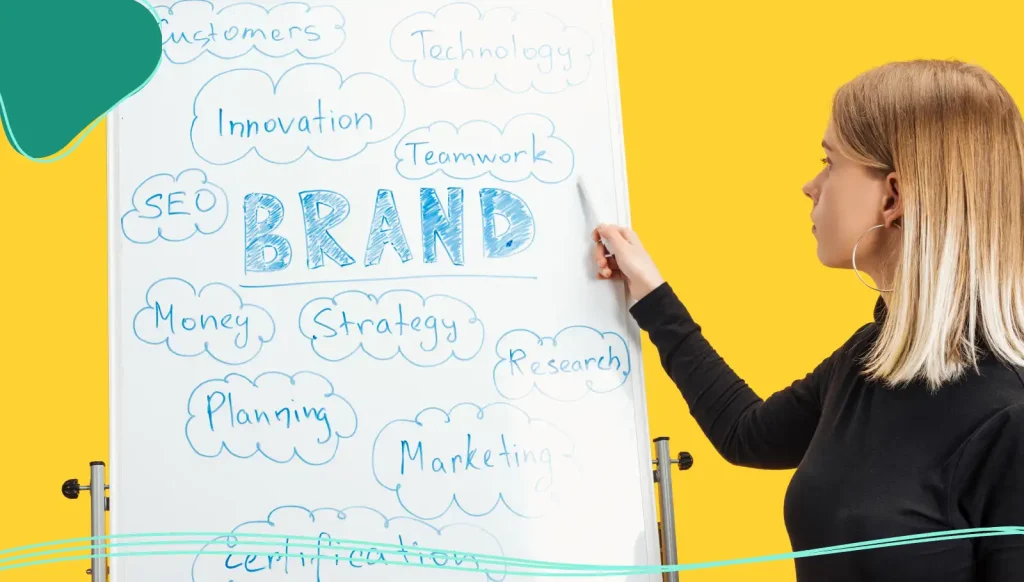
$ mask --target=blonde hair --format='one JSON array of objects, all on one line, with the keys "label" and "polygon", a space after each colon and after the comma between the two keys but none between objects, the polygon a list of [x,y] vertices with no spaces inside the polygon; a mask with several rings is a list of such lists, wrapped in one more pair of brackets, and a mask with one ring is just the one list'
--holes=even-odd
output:
[{"label": "blonde hair", "polygon": [[864,374],[893,386],[922,378],[933,392],[945,383],[960,378],[968,368],[978,371],[979,340],[1002,362],[1024,366],[1024,121],[1010,94],[990,73],[978,66],[955,60],[915,60],[887,64],[863,73],[840,88],[833,98],[832,120],[842,153],[884,174],[896,171],[903,205],[902,228],[903,243],[880,331],[865,359]]}]

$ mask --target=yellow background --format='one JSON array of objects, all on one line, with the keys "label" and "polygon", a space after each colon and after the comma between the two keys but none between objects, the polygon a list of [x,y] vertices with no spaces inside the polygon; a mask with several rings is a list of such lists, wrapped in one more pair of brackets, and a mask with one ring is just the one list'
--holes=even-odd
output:
[{"label": "yellow background", "polygon": [[[1024,92],[1024,73],[1017,44],[1022,13],[1015,2],[857,2],[678,2],[674,0],[617,0],[616,20],[633,226],[725,360],[764,397],[802,375],[869,319],[875,295],[850,272],[828,270],[817,263],[809,219],[810,205],[800,187],[820,169],[820,142],[834,88],[859,72],[887,61],[926,57],[967,59],[989,68],[1016,96]],[[69,476],[87,481],[89,460],[108,460],[106,292],[105,125],[98,126],[68,158],[52,164],[33,163],[0,144],[0,250],[5,258],[0,316],[5,394],[0,409],[0,548],[89,535],[88,494],[78,501],[65,500],[58,489]],[[688,414],[685,404],[663,372],[651,344],[644,342],[652,436],[669,436],[674,450],[687,449],[696,457],[693,470],[674,473],[680,561],[686,563],[788,552],[790,548],[782,520],[782,498],[792,472],[764,472],[731,467],[717,456]],[[683,580],[793,580],[791,560],[683,573]],[[0,579],[13,581],[86,580],[86,560],[0,573]]]}]

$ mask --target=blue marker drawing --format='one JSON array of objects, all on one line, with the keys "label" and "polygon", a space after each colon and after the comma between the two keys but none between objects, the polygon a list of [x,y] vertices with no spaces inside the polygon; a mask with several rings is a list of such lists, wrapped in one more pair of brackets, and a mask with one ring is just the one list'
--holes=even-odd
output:
[{"label": "blue marker drawing", "polygon": [[[232,529],[231,534],[212,539],[195,556],[191,570],[191,582],[240,582],[248,573],[263,578],[287,577],[306,582],[336,580],[426,579],[448,580],[457,572],[479,575],[465,579],[494,582],[501,582],[507,577],[504,564],[481,563],[485,556],[504,556],[504,550],[496,537],[477,525],[454,523],[439,527],[407,516],[387,517],[378,510],[364,506],[308,509],[299,505],[282,505],[271,510],[265,520],[244,522]],[[279,545],[267,545],[269,540],[283,540]],[[352,539],[364,542],[353,548]]]},{"label": "blue marker drawing", "polygon": [[245,303],[235,290],[223,283],[211,283],[197,290],[195,286],[181,278],[169,277],[154,282],[146,292],[146,306],[137,312],[133,320],[133,332],[139,340],[152,345],[164,345],[172,354],[183,357],[194,357],[205,353],[220,363],[236,365],[252,361],[275,335],[275,324],[269,313],[261,307]]},{"label": "blue marker drawing", "polygon": [[493,382],[498,392],[506,399],[515,400],[523,398],[535,390],[548,398],[565,402],[578,401],[590,393],[608,393],[623,385],[631,372],[630,355],[626,341],[618,333],[601,331],[588,326],[569,326],[546,338],[525,328],[512,330],[499,337],[495,349],[498,360],[492,371]]},{"label": "blue marker drawing", "polygon": [[443,364],[453,359],[463,361],[475,358],[483,345],[484,327],[473,308],[461,300],[447,295],[433,295],[425,297],[413,291],[400,289],[388,291],[378,296],[358,291],[346,291],[331,297],[318,297],[305,304],[299,313],[299,330],[310,342],[310,346],[320,358],[333,362],[341,361],[360,351],[377,360],[388,360],[400,356],[416,367],[431,367]]},{"label": "blue marker drawing", "polygon": [[436,88],[455,82],[468,89],[484,89],[494,85],[513,93],[524,93],[532,89],[545,94],[557,93],[586,82],[590,73],[594,44],[588,33],[580,28],[567,25],[555,16],[538,11],[518,11],[510,7],[494,8],[484,12],[469,2],[455,2],[444,6],[432,13],[424,11],[414,13],[399,22],[391,32],[390,43],[392,54],[401,61],[411,63],[414,80],[425,87]]},{"label": "blue marker drawing", "polygon": [[489,514],[502,506],[518,517],[531,518],[540,517],[553,507],[574,483],[572,465],[576,446],[566,434],[548,422],[530,417],[526,412],[508,403],[495,403],[482,406],[469,402],[456,405],[449,412],[437,407],[421,410],[413,419],[397,419],[385,425],[374,440],[372,458],[373,475],[381,486],[395,493],[401,506],[413,516],[422,519],[437,519],[454,507],[468,515],[477,517]]},{"label": "blue marker drawing", "polygon": [[297,54],[307,59],[317,59],[331,55],[339,50],[346,40],[345,17],[336,7],[327,5],[314,6],[301,2],[285,1],[268,8],[252,2],[238,2],[216,10],[214,4],[206,0],[181,0],[170,5],[154,6],[162,33],[163,56],[169,62],[175,64],[190,63],[205,54],[227,60],[239,58],[254,51],[267,57],[275,59]]},{"label": "blue marker drawing", "polygon": [[[281,198],[269,193],[251,192],[244,197],[244,270],[246,274],[279,272],[290,267],[295,250],[291,241],[278,231],[285,219],[285,206]],[[332,265],[343,268],[358,262],[333,235],[350,217],[352,207],[344,195],[328,190],[306,190],[298,193],[305,236],[306,266],[310,272]],[[483,188],[479,191],[481,214],[482,244],[485,259],[500,259],[523,252],[532,245],[536,232],[533,214],[526,202],[513,192],[495,188]],[[462,188],[448,187],[447,210],[433,188],[420,188],[420,219],[424,265],[438,262],[438,242],[443,247],[452,265],[461,266],[465,264],[464,193]],[[392,254],[403,264],[413,260],[414,256],[391,190],[379,189],[370,221],[363,266],[371,267],[381,264],[385,253]],[[368,280],[383,280],[387,277],[364,277]],[[459,276],[473,276],[470,272]]]},{"label": "blue marker drawing", "polygon": [[312,270],[323,267],[325,256],[338,266],[344,267],[355,263],[355,259],[344,250],[329,231],[342,223],[349,215],[350,205],[345,197],[335,192],[324,190],[313,190],[298,193],[302,208],[306,235],[307,267]]},{"label": "blue marker drawing", "polygon": [[445,211],[435,190],[431,188],[421,188],[421,219],[423,242],[423,255],[425,263],[437,263],[436,246],[440,242],[453,266],[461,266],[465,263],[464,248],[464,193],[462,188],[448,187],[447,212]]},{"label": "blue marker drawing", "polygon": [[229,211],[227,196],[221,188],[208,180],[204,171],[197,169],[187,169],[175,175],[166,173],[157,174],[146,179],[134,191],[132,197],[132,209],[121,216],[121,228],[126,239],[137,244],[149,244],[159,240],[170,242],[183,242],[197,234],[208,235],[219,231],[227,221]]},{"label": "blue marker drawing", "polygon": [[357,414],[348,401],[336,393],[333,384],[326,378],[313,372],[303,371],[292,376],[281,372],[266,372],[251,380],[243,375],[232,373],[223,378],[207,380],[194,389],[187,402],[188,418],[185,425],[186,439],[194,452],[203,457],[214,458],[224,454],[247,460],[258,454],[275,463],[285,464],[294,460],[311,465],[322,465],[334,460],[342,440],[354,436],[358,425]]},{"label": "blue marker drawing", "polygon": [[377,194],[374,212],[370,228],[365,257],[365,266],[370,267],[380,263],[385,246],[390,245],[403,263],[410,261],[413,257],[398,214],[393,194],[390,190],[380,189]]},{"label": "blue marker drawing", "polygon": [[194,100],[190,138],[195,154],[210,164],[223,165],[234,163],[253,152],[266,162],[283,165],[293,163],[307,154],[328,161],[341,161],[355,157],[370,145],[389,139],[399,131],[405,120],[405,102],[395,85],[383,77],[372,73],[356,73],[345,77],[331,66],[319,63],[304,63],[286,70],[277,81],[264,71],[250,68],[233,69],[217,74],[201,87]]},{"label": "blue marker drawing", "polygon": [[549,118],[539,114],[527,113],[515,116],[501,128],[489,121],[475,120],[457,126],[450,122],[440,121],[414,129],[401,138],[395,148],[396,170],[401,176],[411,180],[423,179],[440,172],[453,179],[470,180],[488,175],[502,182],[514,183],[533,178],[545,184],[559,183],[569,178],[575,167],[574,152],[567,142],[556,136],[555,123]]},{"label": "blue marker drawing", "polygon": [[[480,200],[483,225],[483,240],[484,254],[486,258],[500,258],[509,256],[525,251],[532,243],[535,236],[535,224],[532,213],[525,201],[511,192],[493,188],[481,188],[480,193]],[[499,223],[496,218],[500,218],[505,228],[499,231]]]},{"label": "blue marker drawing", "polygon": [[291,263],[292,251],[290,242],[282,236],[272,232],[282,224],[284,217],[284,206],[278,198],[270,194],[262,193],[249,193],[244,197],[245,272],[273,272],[285,269]]}]

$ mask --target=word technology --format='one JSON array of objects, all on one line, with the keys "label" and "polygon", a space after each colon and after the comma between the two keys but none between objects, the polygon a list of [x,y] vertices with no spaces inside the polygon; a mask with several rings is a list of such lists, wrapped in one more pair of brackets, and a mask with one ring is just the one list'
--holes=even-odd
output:
[{"label": "word technology", "polygon": [[[281,199],[269,193],[249,193],[244,200],[245,270],[251,273],[282,271],[290,266],[293,256],[293,243],[284,236],[275,232],[283,223],[285,206]],[[351,205],[345,195],[329,190],[306,190],[298,193],[305,235],[306,265],[309,270],[323,268],[326,258],[341,268],[358,262],[329,232],[339,226],[350,216]],[[483,253],[486,258],[502,258],[522,252],[532,244],[535,234],[534,217],[528,205],[514,193],[496,188],[482,188],[479,192],[483,237]],[[447,212],[442,206],[440,198],[433,188],[420,188],[420,215],[423,261],[428,264],[437,262],[437,244],[439,240],[454,265],[465,265],[464,211],[464,193],[462,188],[448,188]],[[382,189],[377,192],[364,258],[364,265],[368,267],[379,264],[386,246],[390,245],[403,263],[412,260],[413,254],[391,190]]]}]

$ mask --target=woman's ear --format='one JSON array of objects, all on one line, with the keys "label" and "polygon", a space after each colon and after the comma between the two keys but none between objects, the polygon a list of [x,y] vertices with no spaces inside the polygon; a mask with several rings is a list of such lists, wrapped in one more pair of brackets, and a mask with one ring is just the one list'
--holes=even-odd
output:
[{"label": "woman's ear", "polygon": [[900,191],[899,174],[895,171],[888,174],[885,179],[884,188],[883,205],[882,209],[883,223],[888,227],[892,227],[894,222],[899,221],[903,215],[903,200]]}]

